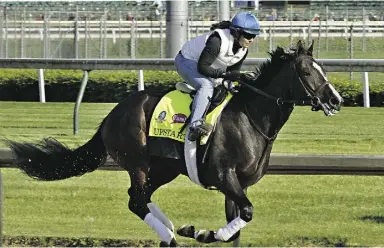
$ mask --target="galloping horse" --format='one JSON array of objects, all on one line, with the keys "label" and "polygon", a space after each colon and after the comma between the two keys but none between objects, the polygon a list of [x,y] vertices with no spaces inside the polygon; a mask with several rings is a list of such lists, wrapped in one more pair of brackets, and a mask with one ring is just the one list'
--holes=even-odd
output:
[{"label": "galloping horse", "polygon": [[[259,181],[267,171],[272,145],[278,133],[290,116],[296,103],[300,103],[305,99],[309,100],[313,110],[321,110],[327,115],[331,115],[339,111],[343,100],[328,80],[322,66],[312,57],[313,43],[307,48],[300,40],[296,46],[286,49],[279,47],[269,54],[272,58],[256,69],[257,79],[240,82],[238,91],[223,111],[208,144],[198,148],[203,150],[204,158],[198,168],[199,181],[206,187],[214,187],[225,195],[225,209],[228,224],[216,231],[195,230],[193,226],[185,225],[179,228],[177,233],[206,243],[220,241],[228,242],[237,238],[242,228],[252,220],[253,207],[245,193],[245,189]],[[95,170],[104,163],[109,154],[120,167],[128,171],[131,181],[131,185],[128,191],[129,199],[128,205],[129,209],[147,223],[160,237],[162,246],[177,246],[172,223],[151,200],[152,194],[161,186],[168,183],[181,174],[188,175],[183,156],[178,159],[149,153],[155,144],[148,136],[149,121],[156,105],[164,93],[144,91],[133,93],[114,108],[102,122],[95,135],[85,144],[73,150],[51,138],[44,139],[41,143],[36,144],[5,141],[15,154],[18,167],[31,177],[41,180],[59,180],[81,175]],[[173,145],[182,150],[184,145],[180,142],[174,141]],[[164,146],[170,144],[168,139],[163,139]]]}]

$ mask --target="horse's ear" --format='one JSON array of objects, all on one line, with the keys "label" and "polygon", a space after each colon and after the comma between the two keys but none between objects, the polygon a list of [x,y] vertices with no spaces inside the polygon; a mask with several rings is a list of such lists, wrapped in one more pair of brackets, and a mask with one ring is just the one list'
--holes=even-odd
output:
[{"label": "horse's ear", "polygon": [[312,56],[313,54],[313,50],[314,40],[312,40],[310,45],[308,49],[308,55]]},{"label": "horse's ear", "polygon": [[303,44],[301,40],[300,39],[297,43],[296,48],[296,54],[298,55],[303,54],[304,50],[305,50]]}]

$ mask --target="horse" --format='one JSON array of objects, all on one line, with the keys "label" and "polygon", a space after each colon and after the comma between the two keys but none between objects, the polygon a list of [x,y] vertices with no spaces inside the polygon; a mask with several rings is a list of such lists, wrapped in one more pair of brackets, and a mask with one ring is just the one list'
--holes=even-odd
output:
[{"label": "horse", "polygon": [[[208,143],[200,147],[198,157],[204,156],[198,167],[199,179],[206,189],[213,188],[224,194],[227,224],[216,231],[210,230],[195,230],[194,225],[183,225],[177,230],[177,234],[205,243],[218,242],[230,242],[239,237],[241,231],[252,219],[254,207],[246,195],[247,188],[257,183],[266,173],[273,144],[280,130],[289,118],[296,105],[304,101],[309,103],[314,111],[323,111],[325,115],[332,115],[340,110],[343,99],[328,80],[324,69],[313,57],[313,41],[308,47],[303,41],[299,41],[291,48],[278,47],[269,54],[271,58],[255,69],[256,78],[243,77],[233,97],[221,114]],[[37,143],[21,143],[9,140],[4,141],[15,155],[17,167],[33,178],[46,181],[59,180],[82,175],[95,170],[104,164],[108,155],[122,168],[129,173],[131,183],[128,192],[128,208],[156,232],[160,238],[160,246],[177,246],[174,225],[155,203],[151,199],[152,194],[160,187],[170,182],[180,175],[188,176],[183,156],[176,158],[150,153],[155,141],[148,136],[149,121],[156,105],[165,93],[151,90],[145,90],[132,93],[124,100],[116,105],[102,121],[93,137],[83,145],[73,150],[53,138],[46,138]],[[182,151],[184,145],[180,142],[175,141],[171,144]],[[155,140],[166,146],[170,144],[168,139]]]}]

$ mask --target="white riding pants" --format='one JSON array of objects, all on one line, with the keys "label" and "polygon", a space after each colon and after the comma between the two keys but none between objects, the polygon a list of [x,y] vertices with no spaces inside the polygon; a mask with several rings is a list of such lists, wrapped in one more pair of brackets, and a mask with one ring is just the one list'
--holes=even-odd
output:
[{"label": "white riding pants", "polygon": [[209,101],[213,94],[215,84],[212,79],[203,75],[198,72],[197,66],[197,62],[189,59],[184,58],[183,55],[179,53],[175,59],[175,63],[178,74],[183,78],[186,82],[197,90],[192,106],[192,112],[191,123],[201,120],[207,108]]}]

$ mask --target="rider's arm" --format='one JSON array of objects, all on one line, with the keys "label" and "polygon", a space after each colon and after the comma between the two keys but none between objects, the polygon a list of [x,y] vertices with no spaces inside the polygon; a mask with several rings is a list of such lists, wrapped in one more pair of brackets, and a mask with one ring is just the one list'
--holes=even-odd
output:
[{"label": "rider's arm", "polygon": [[206,44],[199,58],[197,68],[198,68],[198,72],[204,75],[205,76],[213,78],[219,78],[225,72],[221,69],[216,69],[212,68],[212,64],[218,56],[220,51],[221,43],[221,39],[219,34],[215,32],[207,39]]}]

